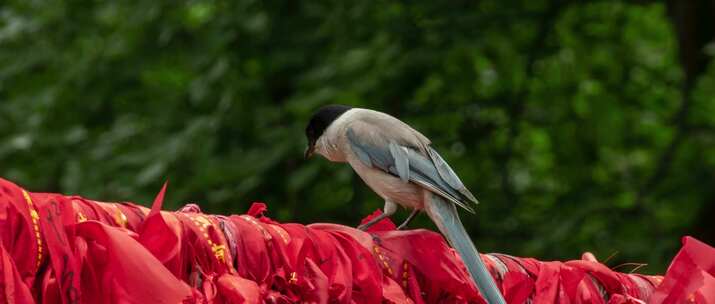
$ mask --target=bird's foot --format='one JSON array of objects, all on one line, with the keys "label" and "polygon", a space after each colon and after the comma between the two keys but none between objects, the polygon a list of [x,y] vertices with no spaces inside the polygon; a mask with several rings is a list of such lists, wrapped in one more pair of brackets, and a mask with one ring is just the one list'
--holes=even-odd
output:
[{"label": "bird's foot", "polygon": [[369,228],[383,219],[389,216],[389,214],[383,213],[373,218],[367,222],[358,226],[357,229],[364,231],[367,231],[368,227]]},{"label": "bird's foot", "polygon": [[415,209],[414,209],[405,221],[396,228],[396,230],[401,230],[405,229],[410,222],[414,219],[419,212],[421,210]]}]

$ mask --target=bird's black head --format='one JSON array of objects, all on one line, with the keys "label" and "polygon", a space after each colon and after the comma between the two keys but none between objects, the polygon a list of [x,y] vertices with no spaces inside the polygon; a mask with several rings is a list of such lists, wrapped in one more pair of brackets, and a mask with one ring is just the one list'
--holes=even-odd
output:
[{"label": "bird's black head", "polygon": [[353,107],[342,105],[328,105],[320,108],[313,114],[305,130],[305,134],[308,141],[308,146],[305,152],[305,157],[308,158],[313,154],[316,142],[324,132],[332,123],[334,121],[344,113]]}]

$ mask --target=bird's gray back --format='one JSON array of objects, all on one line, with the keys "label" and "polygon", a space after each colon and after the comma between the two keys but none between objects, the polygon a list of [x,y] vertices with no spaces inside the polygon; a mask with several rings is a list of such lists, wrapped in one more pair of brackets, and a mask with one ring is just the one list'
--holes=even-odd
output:
[{"label": "bird's gray back", "polygon": [[425,136],[407,124],[396,118],[388,114],[377,111],[366,109],[354,109],[354,113],[347,127],[351,128],[363,138],[373,143],[387,146],[391,140],[400,145],[418,150],[426,155],[427,151],[425,148],[431,144],[431,141]]}]

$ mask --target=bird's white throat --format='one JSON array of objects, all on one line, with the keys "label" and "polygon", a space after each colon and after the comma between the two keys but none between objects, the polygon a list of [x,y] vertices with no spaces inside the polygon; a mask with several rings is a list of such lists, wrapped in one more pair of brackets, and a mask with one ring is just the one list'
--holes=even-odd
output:
[{"label": "bird's white throat", "polygon": [[346,156],[343,151],[339,147],[345,143],[345,133],[350,121],[352,121],[352,117],[358,113],[363,109],[354,108],[345,112],[334,121],[330,125],[319,138],[316,142],[315,151],[329,160],[335,162],[346,162]]}]

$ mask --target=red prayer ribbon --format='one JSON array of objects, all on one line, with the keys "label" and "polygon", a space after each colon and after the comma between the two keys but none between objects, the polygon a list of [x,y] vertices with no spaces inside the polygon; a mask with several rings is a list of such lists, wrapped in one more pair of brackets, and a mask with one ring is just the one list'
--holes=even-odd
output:
[{"label": "red prayer ribbon", "polygon": [[[131,203],[106,203],[73,196],[45,193],[31,193],[6,180],[0,179],[0,268],[0,302],[7,303],[485,303],[472,282],[458,256],[437,233],[425,230],[396,231],[393,222],[384,219],[367,232],[336,224],[317,224],[307,225],[278,223],[265,216],[267,205],[255,202],[245,215],[219,216],[204,214],[193,203],[175,212],[161,211],[166,186],[161,190],[150,209]],[[618,273],[590,258],[564,262],[546,262],[500,254],[489,254],[482,257],[495,278],[508,303],[595,303],[614,304],[637,303],[700,303],[715,304],[715,249],[693,238],[684,237],[682,250],[676,255],[664,277]]]}]

